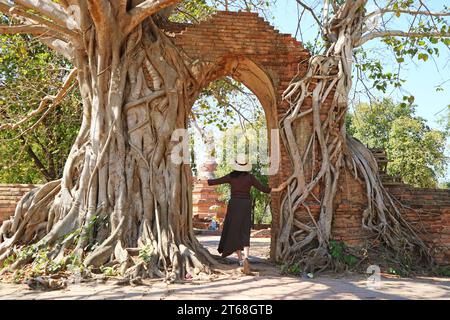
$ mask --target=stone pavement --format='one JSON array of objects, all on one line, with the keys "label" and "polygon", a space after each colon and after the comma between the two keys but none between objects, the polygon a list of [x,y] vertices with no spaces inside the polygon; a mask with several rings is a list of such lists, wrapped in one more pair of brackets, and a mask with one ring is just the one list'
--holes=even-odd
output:
[{"label": "stone pavement", "polygon": [[[139,300],[154,299],[158,300],[173,299],[197,300],[204,299],[224,300],[231,299],[359,299],[445,299],[450,300],[450,278],[425,277],[415,278],[381,278],[381,288],[368,288],[365,275],[353,275],[342,277],[326,275],[311,279],[304,279],[297,277],[281,276],[275,266],[262,260],[268,255],[268,246],[270,239],[252,239],[252,259],[255,276],[244,276],[237,273],[222,277],[212,282],[177,284],[168,285],[160,281],[146,281],[144,285],[135,287],[114,285],[111,281],[104,283],[90,282],[79,284],[71,284],[65,290],[51,291],[39,291],[31,290],[25,285],[17,285],[0,283],[0,299],[102,299],[135,299]],[[201,241],[213,254],[217,254],[216,249],[219,237],[205,236],[200,236]]]},{"label": "stone pavement", "polygon": [[289,277],[263,276],[244,276],[237,278],[231,278],[200,284],[178,284],[168,285],[160,281],[135,287],[115,285],[111,283],[99,284],[95,282],[69,285],[65,290],[40,292],[28,289],[25,285],[0,284],[0,299],[10,300],[31,299],[53,299],[58,300],[77,299],[135,299],[139,300],[154,299],[158,300],[171,299],[202,300],[255,299],[269,300],[274,299],[394,299],[450,299],[450,279],[437,278],[395,279],[382,279],[382,286],[378,289],[371,289],[367,287],[365,278],[358,276],[341,278],[323,277],[307,280]]}]

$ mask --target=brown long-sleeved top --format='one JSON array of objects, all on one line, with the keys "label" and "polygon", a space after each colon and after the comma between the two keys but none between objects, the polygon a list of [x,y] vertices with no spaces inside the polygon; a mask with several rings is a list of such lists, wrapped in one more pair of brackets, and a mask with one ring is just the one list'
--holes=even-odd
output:
[{"label": "brown long-sleeved top", "polygon": [[208,179],[208,185],[217,185],[227,183],[231,184],[231,197],[240,198],[251,198],[250,194],[250,190],[252,186],[256,187],[259,191],[266,193],[271,193],[271,188],[263,185],[253,174],[249,173],[248,174],[237,176],[239,177],[232,177],[228,174],[220,178],[214,179]]}]

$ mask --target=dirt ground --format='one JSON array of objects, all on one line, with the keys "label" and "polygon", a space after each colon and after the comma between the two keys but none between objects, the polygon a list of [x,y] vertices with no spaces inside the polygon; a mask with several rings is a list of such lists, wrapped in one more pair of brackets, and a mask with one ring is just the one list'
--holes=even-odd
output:
[{"label": "dirt ground", "polygon": [[[65,299],[135,299],[139,300],[154,299],[158,300],[173,299],[199,300],[256,299],[389,299],[443,299],[450,300],[450,278],[430,277],[404,278],[396,278],[383,276],[375,288],[365,275],[359,274],[342,276],[324,275],[317,277],[309,278],[288,276],[281,275],[278,267],[267,260],[269,254],[270,238],[252,238],[251,259],[253,276],[246,276],[241,273],[233,256],[229,258],[229,268],[234,272],[219,277],[213,281],[195,282],[183,284],[167,284],[160,281],[144,281],[144,285],[136,286],[123,286],[115,284],[115,281],[93,281],[84,283],[70,284],[64,290],[46,291],[32,290],[25,284],[10,284],[0,283],[0,299]],[[199,239],[213,254],[217,254],[218,236],[200,235]]]}]

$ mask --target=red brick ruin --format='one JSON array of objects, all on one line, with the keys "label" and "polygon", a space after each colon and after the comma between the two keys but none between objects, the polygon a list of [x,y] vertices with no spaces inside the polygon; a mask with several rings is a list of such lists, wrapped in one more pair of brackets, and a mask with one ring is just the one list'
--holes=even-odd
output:
[{"label": "red brick ruin", "polygon": [[223,220],[226,214],[226,202],[218,200],[220,195],[217,191],[215,186],[209,186],[205,180],[215,178],[214,172],[217,166],[216,162],[212,160],[205,162],[201,167],[197,178],[193,184],[192,198],[193,208],[193,228],[208,229],[210,223],[204,220],[207,218],[214,216],[222,220]]},{"label": "red brick ruin", "polygon": [[[197,24],[170,24],[166,31],[170,33],[175,44],[182,49],[191,59],[214,63],[217,67],[209,76],[205,85],[222,77],[229,76],[247,86],[258,98],[264,109],[268,129],[277,129],[279,120],[286,111],[288,106],[282,99],[282,94],[296,74],[306,72],[310,55],[301,43],[288,34],[282,34],[255,13],[239,12],[218,12],[208,20]],[[385,177],[385,187],[405,206],[406,218],[415,226],[423,240],[433,249],[434,255],[439,263],[448,264],[450,260],[450,190],[424,189],[414,188]],[[332,229],[333,239],[345,241],[348,245],[357,246],[369,240],[368,234],[362,228],[362,213],[366,206],[366,197],[364,185],[347,172],[340,176],[339,190]],[[0,187],[0,221],[13,214],[15,205],[22,194],[29,190],[30,186],[5,185]],[[274,187],[289,176],[291,171],[291,162],[281,143],[281,163],[278,173],[269,177],[269,184]],[[194,213],[210,207],[212,190],[206,189],[207,194],[201,194],[205,186],[197,185],[194,189]],[[279,222],[279,210],[281,195],[272,195],[271,207],[272,217],[272,239],[274,240],[280,227]],[[297,143],[305,143],[310,128],[303,124],[297,127]],[[313,215],[318,216],[320,209],[316,203],[311,201],[310,207]],[[272,241],[271,257],[275,256],[275,241]],[[380,169],[384,167],[385,160],[379,158]],[[326,105],[323,109],[325,118],[327,110]]]}]

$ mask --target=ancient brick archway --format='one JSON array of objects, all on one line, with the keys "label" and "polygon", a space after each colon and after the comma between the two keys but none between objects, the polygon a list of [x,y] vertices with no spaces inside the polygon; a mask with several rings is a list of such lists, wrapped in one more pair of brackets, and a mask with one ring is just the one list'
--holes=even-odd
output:
[{"label": "ancient brick archway", "polygon": [[[218,12],[206,21],[195,24],[180,24],[170,23],[166,29],[171,36],[175,45],[183,50],[190,59],[213,66],[201,84],[205,88],[208,83],[222,77],[229,76],[244,84],[258,97],[265,111],[268,129],[278,128],[279,121],[286,112],[288,105],[282,98],[282,94],[295,76],[305,74],[307,70],[310,53],[302,45],[289,34],[282,34],[262,18],[255,13],[243,12]],[[450,202],[450,190],[417,189],[401,184],[385,185],[395,196],[418,211],[408,213],[406,217],[414,226],[419,219],[423,224],[419,233],[426,242],[436,251],[435,256],[441,261],[448,261],[449,248],[448,225]],[[340,177],[340,190],[338,194],[332,227],[334,239],[346,241],[349,245],[358,245],[367,240],[367,233],[361,226],[362,213],[366,206],[365,191],[362,183],[350,175],[345,174]],[[281,161],[278,173],[269,177],[270,186],[275,186],[290,175],[292,167],[289,156],[281,143]],[[280,224],[280,214],[279,209],[281,199],[279,195],[272,195],[272,234],[271,257],[275,258],[275,244]],[[297,143],[307,143],[311,130],[307,122],[296,128]],[[317,217],[321,208],[312,201],[310,207],[312,214]],[[321,112],[321,117],[326,115],[330,101],[326,100]],[[307,99],[304,106],[306,109],[311,102]]]},{"label": "ancient brick archway", "polygon": [[[172,33],[173,41],[180,48],[194,61],[199,61],[213,66],[202,84],[204,88],[211,82],[225,76],[229,76],[245,85],[257,96],[264,109],[268,129],[277,129],[279,121],[286,111],[288,104],[282,101],[282,95],[285,90],[298,71],[306,72],[307,63],[303,65],[306,70],[298,70],[299,61],[308,61],[310,55],[301,43],[288,34],[282,34],[257,14],[246,12],[218,12],[206,21],[196,24],[188,25],[172,24],[166,28]],[[273,187],[289,175],[291,166],[290,161],[285,149],[281,146],[281,159],[278,173],[269,177],[269,184]],[[281,199],[279,195],[272,195],[272,240],[276,237],[279,226],[279,204]],[[274,245],[275,241],[272,241],[271,256],[275,256]]]}]

